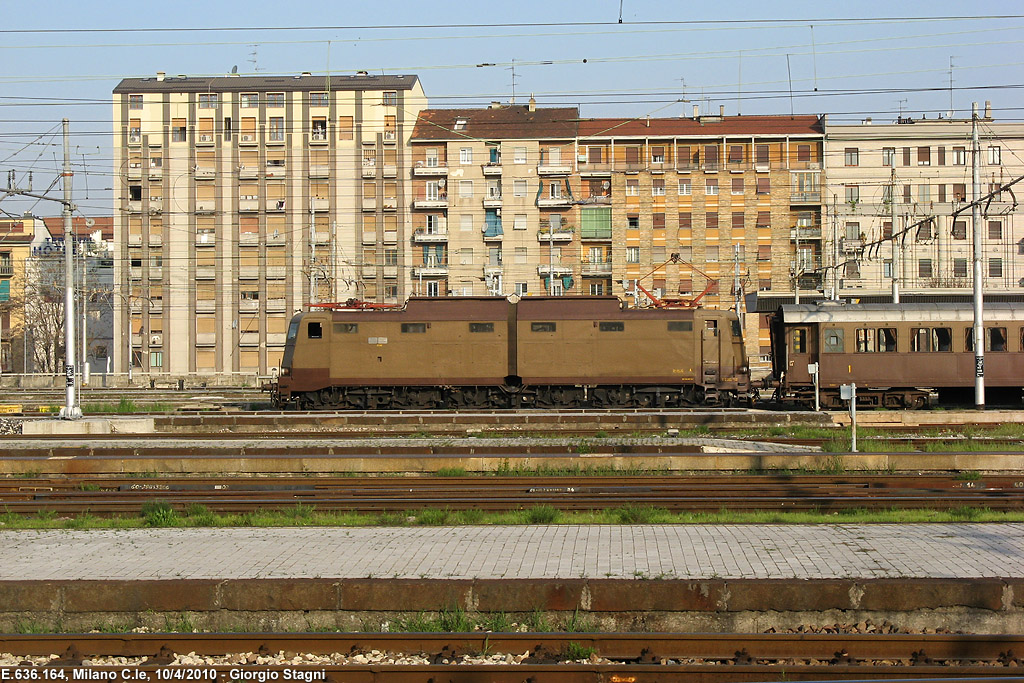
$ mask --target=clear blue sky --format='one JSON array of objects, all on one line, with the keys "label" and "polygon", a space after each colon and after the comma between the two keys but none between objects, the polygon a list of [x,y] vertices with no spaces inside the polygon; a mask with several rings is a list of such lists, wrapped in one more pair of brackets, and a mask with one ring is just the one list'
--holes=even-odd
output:
[{"label": "clear blue sky", "polygon": [[[892,119],[900,112],[932,118],[950,109],[950,56],[953,62],[953,108],[958,116],[967,116],[972,101],[992,100],[996,120],[1024,120],[1024,18],[967,18],[915,21],[906,18],[1024,15],[1024,4],[1017,2],[865,2],[858,3],[752,2],[676,3],[629,0],[620,0],[483,2],[308,2],[267,4],[182,0],[167,6],[114,0],[102,3],[57,1],[36,6],[3,2],[0,29],[0,169],[34,173],[34,190],[44,189],[54,180],[62,153],[59,135],[61,117],[70,118],[75,159],[75,195],[85,215],[111,214],[111,91],[121,78],[156,74],[223,75],[236,66],[242,74],[351,73],[357,70],[418,74],[433,107],[478,106],[512,96],[512,67],[515,61],[515,93],[521,102],[534,93],[540,105],[580,105],[583,116],[690,114],[694,103],[716,112],[721,103],[729,114],[829,113],[831,120]],[[0,201],[0,210],[15,214],[30,208],[40,215],[57,215],[60,204]]]}]

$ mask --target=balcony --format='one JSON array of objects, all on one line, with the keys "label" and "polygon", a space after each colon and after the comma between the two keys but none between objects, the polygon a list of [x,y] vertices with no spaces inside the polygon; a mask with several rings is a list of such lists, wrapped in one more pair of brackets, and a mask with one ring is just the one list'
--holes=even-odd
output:
[{"label": "balcony", "polygon": [[259,312],[259,301],[252,299],[243,299],[239,301],[239,312]]},{"label": "balcony", "polygon": [[447,166],[441,165],[421,165],[422,162],[417,162],[417,164],[413,169],[413,175],[419,177],[444,177],[448,175],[448,170]]},{"label": "balcony", "polygon": [[196,140],[196,146],[210,146],[214,145],[215,141],[215,134],[206,132],[202,132],[197,135]]},{"label": "balcony", "polygon": [[448,269],[447,265],[426,265],[420,264],[413,267],[413,277],[443,277],[448,275]]},{"label": "balcony", "polygon": [[0,277],[12,277],[14,272],[13,265],[9,264],[0,264]]},{"label": "balcony", "polygon": [[572,164],[567,162],[557,162],[545,161],[538,165],[537,172],[539,176],[569,175],[572,171]]},{"label": "balcony", "polygon": [[255,166],[247,166],[243,165],[239,166],[238,175],[239,179],[257,179],[259,174],[259,169]]},{"label": "balcony", "polygon": [[383,276],[386,278],[393,279],[397,278],[398,274],[398,267],[394,265],[385,265],[383,268]]},{"label": "balcony", "polygon": [[131,336],[131,342],[133,347],[141,347],[142,343],[142,334],[133,333]]},{"label": "balcony", "polygon": [[602,261],[583,261],[581,272],[583,276],[610,276],[612,272],[612,264],[610,260],[606,260]]},{"label": "balcony", "polygon": [[197,180],[207,180],[214,179],[216,175],[215,168],[211,167],[197,166],[194,171],[194,175]]},{"label": "balcony", "polygon": [[282,212],[286,210],[286,200],[282,199],[267,199],[265,203],[266,211],[271,212]]},{"label": "balcony", "polygon": [[324,244],[328,244],[330,241],[330,233],[327,231],[314,231],[314,243],[318,245]]},{"label": "balcony", "polygon": [[607,163],[599,163],[579,162],[579,172],[581,176],[600,177],[610,177],[612,172],[611,164]]},{"label": "balcony", "polygon": [[216,208],[216,201],[213,199],[197,199],[195,205],[195,213],[213,213]]},{"label": "balcony", "polygon": [[361,209],[364,211],[375,211],[377,207],[376,197],[363,197],[362,202]]},{"label": "balcony", "polygon": [[572,270],[570,267],[562,266],[556,266],[540,265],[538,268],[538,275],[542,277],[547,277],[549,273],[553,273],[555,277],[567,276],[572,275]]},{"label": "balcony", "polygon": [[286,237],[279,230],[275,230],[271,233],[268,233],[266,237],[266,246],[283,246],[286,242]]},{"label": "balcony", "polygon": [[315,197],[311,199],[311,209],[316,212],[321,211],[325,211],[329,210],[329,200],[326,198]]},{"label": "balcony", "polygon": [[259,346],[259,332],[239,332],[239,346],[245,347],[250,346]]},{"label": "balcony", "polygon": [[161,165],[156,167],[151,167],[148,171],[148,176],[150,180],[158,180],[162,179],[163,175]]},{"label": "balcony", "polygon": [[266,168],[266,178],[283,178],[287,176],[286,169],[283,165],[277,166],[272,166],[268,165]]},{"label": "balcony", "polygon": [[443,209],[448,208],[448,199],[446,194],[441,194],[436,197],[430,198],[421,197],[414,200],[413,207],[415,209]]},{"label": "balcony", "polygon": [[612,199],[610,195],[593,195],[591,196],[582,198],[578,202],[578,204],[591,206],[596,205],[611,205]]},{"label": "balcony", "polygon": [[204,232],[202,233],[197,233],[195,243],[196,247],[206,247],[215,246],[216,240],[216,234],[211,232]]},{"label": "balcony", "polygon": [[129,276],[131,280],[142,280],[142,267],[130,267],[129,272]]},{"label": "balcony", "polygon": [[491,191],[483,199],[483,208],[500,208],[502,205],[502,196],[499,190],[498,192]]},{"label": "balcony", "polygon": [[807,204],[821,204],[821,195],[820,191],[806,191],[804,192],[792,192],[790,196],[790,205]]},{"label": "balcony", "polygon": [[211,280],[216,278],[216,270],[215,266],[209,265],[197,265],[195,271],[195,278],[198,280]]},{"label": "balcony", "polygon": [[141,234],[134,233],[136,234],[128,234],[128,242],[129,246],[141,246],[142,242],[142,238]]},{"label": "balcony", "polygon": [[141,132],[137,129],[132,129],[129,131],[127,143],[131,146],[136,146],[141,144]]},{"label": "balcony", "polygon": [[286,277],[287,269],[285,266],[267,266],[265,270],[265,278],[268,280],[284,279]]},{"label": "balcony", "polygon": [[278,298],[268,298],[266,301],[266,308],[267,312],[283,312],[286,308],[286,300],[283,296]]},{"label": "balcony", "polygon": [[414,233],[413,240],[416,243],[443,243],[448,241],[448,231],[444,228],[417,228]]},{"label": "balcony", "polygon": [[[213,313],[216,309],[216,301],[213,299],[203,299],[201,300],[197,300],[195,306],[195,311],[198,313]],[[213,338],[215,341],[215,335],[211,335]]]},{"label": "balcony", "polygon": [[800,226],[791,228],[790,239],[791,241],[802,240],[819,240],[822,238],[820,226]]},{"label": "balcony", "polygon": [[364,278],[368,278],[372,279],[376,277],[376,265],[372,264],[362,264],[362,275]]},{"label": "balcony", "polygon": [[490,278],[501,275],[503,271],[503,266],[499,263],[500,264],[492,264],[484,266],[483,270],[485,277]]},{"label": "balcony", "polygon": [[568,195],[561,195],[557,197],[539,197],[537,200],[537,206],[542,208],[549,207],[567,207],[572,205],[573,201],[572,197]]},{"label": "balcony", "polygon": [[244,132],[239,135],[239,144],[245,146],[252,146],[258,144],[258,135],[255,133],[248,133]]},{"label": "balcony", "polygon": [[238,270],[238,279],[243,280],[259,280],[260,270],[258,266],[240,266]]},{"label": "balcony", "polygon": [[328,165],[311,165],[309,168],[309,178],[328,178],[330,169]]},{"label": "balcony", "polygon": [[581,235],[581,240],[584,241],[593,240],[608,241],[612,239],[612,230],[609,226],[608,228],[591,228],[582,230]]},{"label": "balcony", "polygon": [[149,304],[149,312],[157,314],[161,313],[163,308],[163,303],[161,299],[150,299]]},{"label": "balcony", "polygon": [[384,178],[397,178],[397,165],[389,165],[385,164],[382,168],[382,174]]},{"label": "balcony", "polygon": [[864,240],[859,238],[844,238],[840,240],[840,248],[843,253],[855,253],[861,251],[864,247]]},{"label": "balcony", "polygon": [[[195,343],[196,346],[215,346],[217,337],[216,333],[197,333]],[[198,302],[196,308],[197,312],[201,311],[199,304],[204,302]],[[211,305],[210,312],[214,309]],[[208,312],[204,310],[201,312]],[[210,304],[213,304],[211,300]]]},{"label": "balcony", "polygon": [[129,163],[127,173],[129,180],[140,180],[142,175],[141,163]]},{"label": "balcony", "polygon": [[140,213],[142,210],[142,203],[141,199],[137,200],[127,200],[127,208],[128,212],[133,213]]},{"label": "balcony", "polygon": [[362,243],[367,244],[371,244],[376,243],[377,239],[375,231],[364,231],[362,234]]},{"label": "balcony", "polygon": [[489,163],[482,166],[482,171],[484,176],[502,176],[502,167],[500,163]]},{"label": "balcony", "polygon": [[311,134],[309,140],[309,145],[325,145],[329,142],[326,130],[314,129]]},{"label": "balcony", "polygon": [[569,242],[573,240],[574,229],[570,227],[561,227],[553,230],[543,227],[538,230],[537,237],[539,242]]},{"label": "balcony", "polygon": [[396,211],[398,202],[396,197],[384,197],[382,201],[382,209],[385,211]]},{"label": "balcony", "polygon": [[266,336],[266,343],[268,347],[273,346],[284,346],[287,336],[285,333],[268,333]]},{"label": "balcony", "polygon": [[150,265],[148,276],[149,280],[162,280],[162,266],[154,266]]},{"label": "balcony", "polygon": [[163,243],[162,234],[156,234],[150,233],[148,241],[148,245],[151,247],[161,247]]},{"label": "balcony", "polygon": [[362,167],[362,178],[372,178],[376,177],[376,165],[374,160],[364,160]]},{"label": "balcony", "polygon": [[[244,212],[253,212],[259,210],[259,200],[257,196],[253,195],[240,197],[238,204],[238,210]],[[197,199],[197,208],[199,204]]]},{"label": "balcony", "polygon": [[250,232],[246,231],[239,233],[239,244],[253,246],[259,243],[259,232]]},{"label": "balcony", "polygon": [[398,235],[397,231],[393,230],[385,230],[383,233],[383,244],[397,244],[398,239]]}]

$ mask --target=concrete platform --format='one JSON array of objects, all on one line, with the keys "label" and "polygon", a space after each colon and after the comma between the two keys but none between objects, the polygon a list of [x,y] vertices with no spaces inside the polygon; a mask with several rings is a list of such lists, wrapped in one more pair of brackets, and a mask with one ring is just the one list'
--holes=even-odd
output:
[{"label": "concrete platform", "polygon": [[71,435],[94,434],[140,434],[155,432],[154,417],[85,417],[77,420],[47,419],[39,420],[25,420],[22,424],[22,433],[26,435]]},{"label": "concrete platform", "polygon": [[373,629],[400,615],[456,609],[475,612],[581,614],[607,629],[689,631],[756,631],[807,624],[886,620],[906,628],[947,626],[973,632],[1024,632],[1024,524],[947,524],[935,525],[714,526],[568,526],[428,528],[174,529],[79,531],[0,531],[0,629],[26,622],[72,629],[94,628],[109,624],[157,626],[186,614],[199,628],[312,628]]}]

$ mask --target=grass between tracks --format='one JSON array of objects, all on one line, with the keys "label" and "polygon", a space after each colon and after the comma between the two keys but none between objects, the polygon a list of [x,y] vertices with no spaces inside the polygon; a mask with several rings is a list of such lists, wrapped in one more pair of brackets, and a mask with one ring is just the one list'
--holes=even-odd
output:
[{"label": "grass between tracks", "polygon": [[592,525],[685,524],[816,524],[1024,522],[1024,512],[1000,512],[983,508],[963,507],[946,510],[912,509],[817,511],[780,511],[744,512],[723,511],[692,513],[679,513],[660,508],[630,505],[597,511],[562,511],[550,506],[536,506],[508,512],[491,512],[479,510],[425,509],[372,514],[320,511],[306,504],[279,510],[264,510],[248,513],[216,513],[201,505],[191,505],[181,510],[159,500],[145,505],[140,516],[100,517],[87,513],[71,517],[60,517],[51,512],[25,517],[9,512],[0,515],[0,529],[69,529],[201,527],[399,527],[487,525],[541,525],[564,524]]}]

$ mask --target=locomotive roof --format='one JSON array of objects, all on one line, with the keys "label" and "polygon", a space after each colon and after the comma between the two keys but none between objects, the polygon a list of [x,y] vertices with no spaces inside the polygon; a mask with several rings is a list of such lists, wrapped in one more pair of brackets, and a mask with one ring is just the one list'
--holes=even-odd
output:
[{"label": "locomotive roof", "polygon": [[[784,305],[780,307],[784,323],[896,322],[974,322],[973,303],[917,303],[889,304],[848,304],[837,302],[824,302],[815,304]],[[1012,303],[985,303],[983,311],[986,321],[1024,320],[1024,306]]]}]

